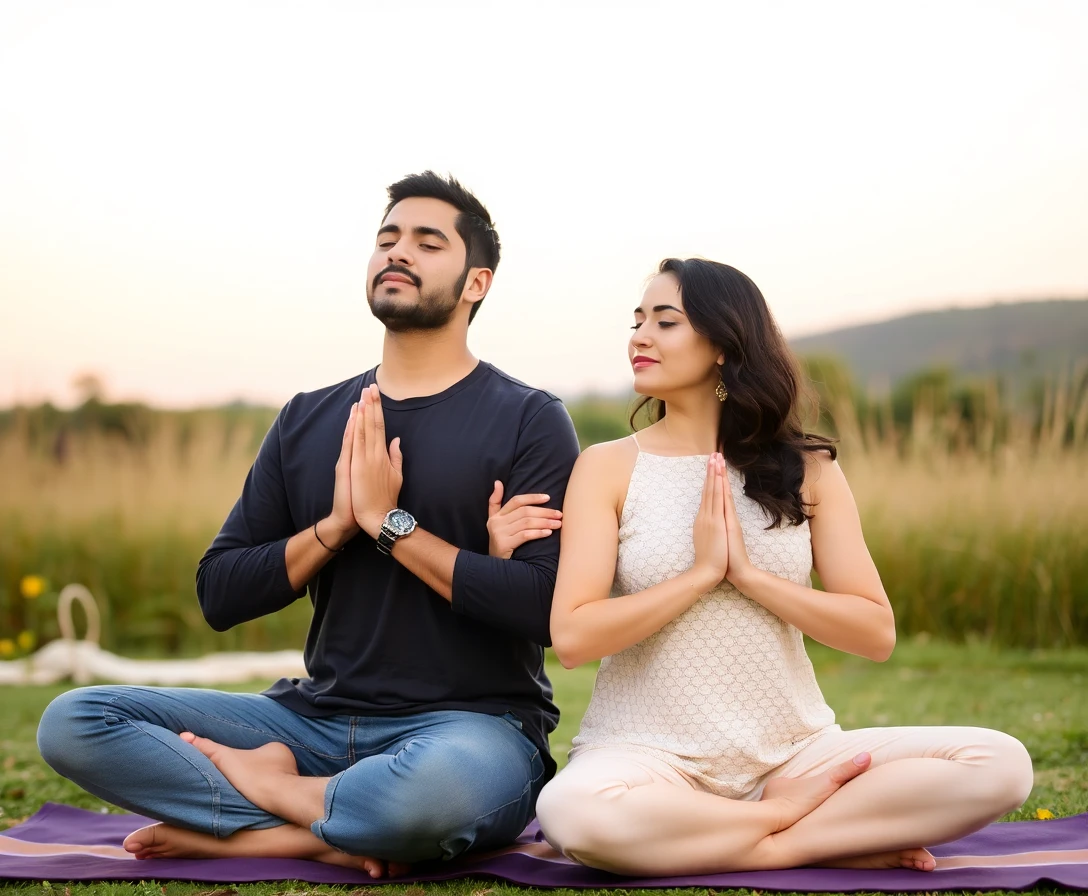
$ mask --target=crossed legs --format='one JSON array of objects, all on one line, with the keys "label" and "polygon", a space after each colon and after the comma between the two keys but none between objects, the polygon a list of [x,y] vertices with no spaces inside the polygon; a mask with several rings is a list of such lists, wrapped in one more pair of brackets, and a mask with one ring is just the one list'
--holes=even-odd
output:
[{"label": "crossed legs", "polygon": [[[651,876],[783,868],[809,864],[934,869],[934,861],[922,845],[948,841],[983,826],[1023,803],[1031,789],[1031,762],[1021,744],[1005,734],[978,728],[899,728],[827,733],[768,776],[748,799],[729,799],[698,790],[687,778],[656,758],[613,749],[588,750],[578,756],[542,791],[537,810],[543,832],[553,846],[579,862],[613,872]],[[872,767],[851,774],[849,757],[871,753]]]},{"label": "crossed legs", "polygon": [[53,769],[109,802],[164,822],[132,833],[125,847],[137,856],[180,855],[196,856],[257,855],[293,856],[361,867],[375,875],[384,874],[387,864],[452,857],[469,849],[502,847],[513,840],[529,821],[544,772],[542,756],[514,718],[445,710],[404,717],[304,718],[265,696],[192,689],[165,689],[105,686],[68,691],[48,706],[39,727],[39,749]]},{"label": "crossed legs", "polygon": [[772,776],[816,774],[833,765],[843,753],[863,748],[873,755],[873,768],[861,779],[832,797],[817,811],[778,836],[779,846],[800,865],[905,846],[934,845],[962,837],[1017,809],[1027,798],[1034,783],[1031,759],[1021,742],[999,731],[973,727],[901,727],[828,732],[774,772]]},{"label": "crossed legs", "polygon": [[537,748],[506,718],[468,712],[438,712],[412,718],[411,732],[332,777],[299,776],[290,749],[273,742],[253,750],[235,749],[185,731],[179,738],[201,752],[247,800],[288,823],[276,829],[243,831],[224,839],[160,825],[141,829],[126,839],[126,848],[140,856],[202,856],[287,855],[361,867],[375,877],[405,872],[408,862],[453,857],[471,849],[493,848],[511,843],[529,822],[544,770]]},{"label": "crossed legs", "polygon": [[[234,749],[184,731],[179,738],[204,754],[239,792],[256,806],[286,821],[276,827],[239,831],[222,839],[210,834],[162,823],[142,827],[127,836],[122,846],[139,860],[160,857],[211,858],[236,856],[307,859],[361,869],[375,878],[406,873],[407,865],[373,857],[349,854],[326,844],[311,831],[311,824],[323,816],[324,793],[330,777],[300,776],[292,751],[282,743],[272,743],[253,749]],[[288,787],[283,786],[284,779],[291,779]]]}]

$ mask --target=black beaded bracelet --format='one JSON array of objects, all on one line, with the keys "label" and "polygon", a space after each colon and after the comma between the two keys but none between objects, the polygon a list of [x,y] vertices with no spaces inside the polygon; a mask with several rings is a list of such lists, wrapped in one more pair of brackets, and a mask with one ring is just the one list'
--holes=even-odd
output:
[{"label": "black beaded bracelet", "polygon": [[330,548],[322,541],[318,533],[317,526],[317,522],[315,522],[313,528],[314,535],[320,545],[328,551],[334,553],[338,553],[344,550],[343,546],[337,549]]}]

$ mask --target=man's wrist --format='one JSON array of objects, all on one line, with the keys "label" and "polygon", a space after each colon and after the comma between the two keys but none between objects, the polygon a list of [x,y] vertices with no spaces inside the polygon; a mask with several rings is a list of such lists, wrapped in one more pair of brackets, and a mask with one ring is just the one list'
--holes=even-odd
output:
[{"label": "man's wrist", "polygon": [[362,530],[366,532],[371,538],[376,540],[387,515],[394,507],[390,506],[387,511],[368,513],[357,519],[357,522]]},{"label": "man's wrist", "polygon": [[345,528],[343,524],[339,523],[330,516],[322,519],[315,524],[315,532],[320,543],[330,551],[337,552],[343,548],[359,531],[359,527],[353,523]]}]

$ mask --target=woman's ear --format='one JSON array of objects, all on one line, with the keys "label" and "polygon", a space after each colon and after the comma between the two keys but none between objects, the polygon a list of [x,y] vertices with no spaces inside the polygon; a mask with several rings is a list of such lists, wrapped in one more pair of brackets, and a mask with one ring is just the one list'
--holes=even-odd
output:
[{"label": "woman's ear", "polygon": [[717,359],[717,363],[720,367],[725,365],[725,357],[724,353],[720,353]]}]

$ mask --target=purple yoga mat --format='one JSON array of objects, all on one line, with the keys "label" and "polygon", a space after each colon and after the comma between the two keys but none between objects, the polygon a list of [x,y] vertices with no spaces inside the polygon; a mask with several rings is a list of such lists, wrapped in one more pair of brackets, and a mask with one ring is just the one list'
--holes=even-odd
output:
[{"label": "purple yoga mat", "polygon": [[[1045,882],[1079,890],[1088,890],[1088,818],[1088,814],[1053,820],[994,824],[968,837],[932,849],[938,860],[938,871],[821,869],[813,868],[659,878],[628,878],[584,868],[555,853],[543,842],[535,823],[508,850],[415,867],[411,875],[395,881],[430,881],[469,877],[498,879],[525,886],[574,888],[700,887],[822,892],[1026,889]],[[0,879],[66,881],[151,879],[230,883],[296,879],[312,883],[374,884],[364,872],[308,861],[291,859],[158,859],[139,861],[118,852],[124,836],[148,821],[138,816],[100,814],[49,802],[31,818],[0,836]]]}]

